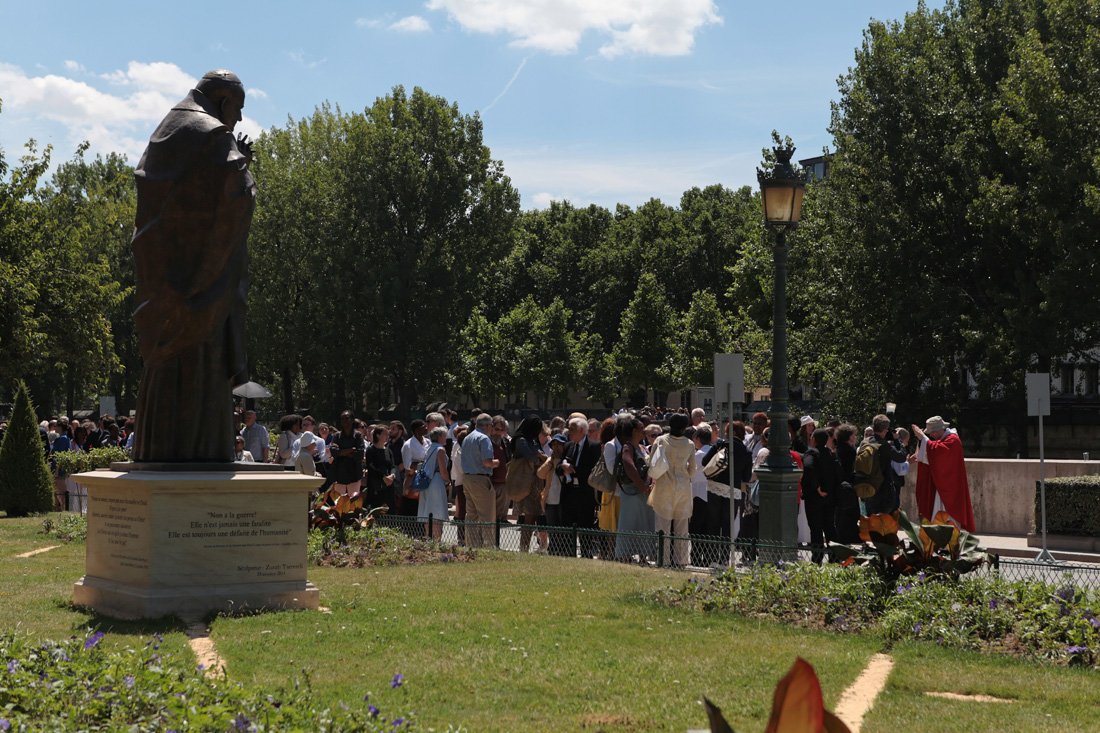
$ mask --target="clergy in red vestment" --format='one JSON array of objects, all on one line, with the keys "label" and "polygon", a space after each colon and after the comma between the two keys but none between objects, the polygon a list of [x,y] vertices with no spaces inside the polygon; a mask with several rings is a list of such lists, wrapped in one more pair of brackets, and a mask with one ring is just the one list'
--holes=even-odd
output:
[{"label": "clergy in red vestment", "polygon": [[923,430],[916,425],[912,426],[913,434],[918,438],[916,499],[921,519],[932,519],[940,510],[945,511],[961,528],[971,532],[976,531],[961,441],[956,431],[950,429],[941,416],[935,416],[928,419]]}]

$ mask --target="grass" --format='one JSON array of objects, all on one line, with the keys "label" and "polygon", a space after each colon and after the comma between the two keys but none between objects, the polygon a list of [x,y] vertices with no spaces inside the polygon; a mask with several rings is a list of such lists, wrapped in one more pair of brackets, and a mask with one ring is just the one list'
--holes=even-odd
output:
[{"label": "grass", "polygon": [[[863,733],[894,733],[899,730],[958,730],[970,733],[1000,733],[1004,731],[1057,731],[1061,733],[1096,731],[1098,727],[1096,701],[1100,699],[1100,676],[1095,671],[1020,662],[1010,658],[942,648],[930,643],[904,642],[891,651],[895,665],[885,689],[864,721]],[[944,691],[972,695],[979,694],[1013,700],[1011,704],[952,700],[930,697],[924,693]]]},{"label": "grass", "polygon": [[855,678],[877,646],[874,640],[779,628],[771,624],[668,610],[638,601],[639,590],[683,581],[682,575],[588,561],[494,553],[470,564],[314,570],[311,574],[332,614],[290,613],[216,620],[212,635],[234,678],[247,684],[275,685],[309,666],[315,692],[329,704],[358,701],[366,691],[377,692],[398,671],[406,676],[403,705],[430,727],[462,722],[472,731],[604,730],[609,731],[681,730],[706,724],[699,696],[707,695],[727,712],[732,723],[744,730],[763,729],[770,708],[772,688],[799,654],[819,668],[826,695],[832,701]]},{"label": "grass", "polygon": [[[361,568],[310,568],[329,613],[293,612],[215,619],[212,634],[233,680],[272,691],[307,672],[320,703],[357,706],[368,691],[385,712],[413,710],[422,730],[460,723],[471,731],[679,731],[706,726],[699,698],[704,694],[721,707],[737,731],[763,730],[774,686],[798,655],[810,660],[821,677],[827,705],[831,707],[883,642],[877,635],[844,635],[796,628],[723,614],[664,607],[640,601],[641,592],[684,583],[684,574],[562,558],[486,553],[473,563]],[[891,653],[897,662],[886,689],[865,721],[863,731],[960,729],[969,731],[1095,730],[1094,704],[1100,697],[1100,674],[912,643],[899,643]],[[138,647],[154,631],[165,633],[164,649],[187,659],[186,637],[175,620],[120,624],[68,607],[72,583],[82,574],[84,545],[72,543],[29,559],[14,559],[15,554],[58,542],[39,534],[41,519],[0,519],[0,625],[44,638],[66,638],[98,623],[107,634],[103,644]],[[926,697],[925,691],[980,693],[1017,700],[1012,704],[962,702]],[[399,690],[389,690],[389,680],[400,671],[407,680]]]},{"label": "grass", "polygon": [[[190,653],[183,625],[174,618],[137,622],[117,621],[76,609],[70,605],[73,584],[83,575],[85,552],[84,543],[65,543],[41,533],[42,517],[12,519],[0,516],[0,589],[0,629],[20,631],[34,637],[61,639],[76,635],[85,635],[90,625],[108,634],[102,643],[106,646],[130,646],[144,644],[144,638],[156,633],[164,634],[163,650],[183,656]],[[16,554],[57,544],[56,549],[27,558],[15,558]]]}]

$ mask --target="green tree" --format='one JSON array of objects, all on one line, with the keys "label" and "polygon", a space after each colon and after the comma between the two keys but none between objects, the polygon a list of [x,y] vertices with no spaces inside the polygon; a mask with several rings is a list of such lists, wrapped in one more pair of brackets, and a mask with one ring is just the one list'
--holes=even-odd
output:
[{"label": "green tree", "polygon": [[[1100,338],[1100,302],[1090,294],[1100,273],[1094,234],[1100,227],[1100,111],[1097,107],[1100,11],[1099,0],[969,0],[930,10],[922,3],[900,23],[871,23],[850,72],[843,77],[831,128],[837,146],[829,177],[808,194],[805,224],[798,236],[800,268],[814,279],[808,288],[795,287],[794,309],[813,317],[812,332],[834,393],[864,414],[887,396],[921,411],[957,412],[974,396],[985,399],[1003,397],[1005,406],[1022,401],[1023,373],[1031,369],[1048,370],[1052,360],[1092,347]],[[1018,441],[1026,440],[1022,412],[1016,408]],[[810,299],[836,309],[832,314],[815,313]]]},{"label": "green tree", "polygon": [[622,316],[619,341],[614,348],[616,359],[622,371],[622,378],[628,389],[652,387],[659,391],[667,391],[682,385],[675,384],[674,371],[678,353],[674,336],[676,321],[674,313],[668,302],[664,292],[653,273],[644,272],[639,279],[637,290]]},{"label": "green tree", "polygon": [[44,220],[41,203],[34,195],[39,181],[49,167],[51,150],[49,146],[40,152],[33,140],[26,145],[24,154],[15,168],[9,167],[0,149],[0,389],[6,390],[18,379],[27,374],[44,371],[46,367],[43,355],[48,339],[48,320],[38,305],[40,297],[39,285],[40,273],[50,266],[42,243]]},{"label": "green tree", "polygon": [[714,378],[714,353],[725,353],[733,340],[727,317],[720,311],[716,294],[708,290],[698,290],[693,293],[687,310],[681,314],[676,332],[679,345],[678,374],[678,386],[712,385]]},{"label": "green tree", "polygon": [[11,517],[49,511],[52,505],[52,480],[45,458],[45,454],[33,405],[25,383],[20,381],[15,392],[12,415],[0,446],[0,508]]}]

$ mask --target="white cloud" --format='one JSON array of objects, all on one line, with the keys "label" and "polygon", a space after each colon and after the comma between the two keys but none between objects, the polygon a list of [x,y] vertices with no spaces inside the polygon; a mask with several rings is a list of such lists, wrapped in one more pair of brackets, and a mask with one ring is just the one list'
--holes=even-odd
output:
[{"label": "white cloud", "polygon": [[187,73],[174,64],[163,62],[146,63],[131,61],[125,71],[119,70],[103,74],[101,77],[116,85],[147,91],[159,92],[181,97],[194,86],[197,77]]},{"label": "white cloud", "polygon": [[685,55],[691,51],[696,33],[703,26],[722,22],[714,0],[528,0],[428,0],[427,7],[432,10],[442,10],[466,30],[487,33],[504,33],[513,37],[512,45],[560,53],[575,53],[583,35],[590,30],[608,39],[599,48],[599,54],[609,59],[626,54],[668,56]]},{"label": "white cloud", "polygon": [[73,60],[64,60],[64,67],[69,71],[78,73],[82,73],[86,71],[85,67],[77,61]]},{"label": "white cloud", "polygon": [[520,191],[525,207],[545,208],[552,201],[568,200],[579,207],[594,203],[608,207],[621,203],[637,206],[655,197],[670,205],[677,205],[686,189],[719,183],[730,188],[755,184],[755,166],[759,158],[759,151],[672,151],[657,153],[638,152],[620,155],[601,154],[597,151],[541,149],[494,150],[494,156],[504,160],[505,171]]},{"label": "white cloud", "polygon": [[247,88],[246,91],[246,96],[254,97],[258,99],[265,99],[269,98],[268,93],[262,89],[258,88]]},{"label": "white cloud", "polygon": [[355,20],[355,26],[362,28],[377,28],[382,26],[383,20],[361,17]]},{"label": "white cloud", "polygon": [[316,57],[309,57],[301,50],[287,51],[287,56],[298,65],[308,70],[313,70],[327,62],[327,57],[318,58]]},{"label": "white cloud", "polygon": [[[17,147],[30,137],[56,144],[60,158],[67,158],[79,142],[88,140],[93,153],[119,152],[125,154],[132,163],[136,163],[154,128],[165,115],[194,85],[196,78],[174,64],[162,62],[149,63],[131,62],[126,69],[99,75],[109,83],[106,91],[87,82],[52,74],[31,76],[15,65],[0,63],[0,88],[3,92],[4,111],[0,116],[0,136],[5,148]],[[247,117],[236,127],[240,131],[255,137],[262,130],[255,121]]]},{"label": "white cloud", "polygon": [[414,33],[427,32],[431,30],[430,24],[423,17],[414,15],[404,17],[393,23],[388,27],[391,30]]}]

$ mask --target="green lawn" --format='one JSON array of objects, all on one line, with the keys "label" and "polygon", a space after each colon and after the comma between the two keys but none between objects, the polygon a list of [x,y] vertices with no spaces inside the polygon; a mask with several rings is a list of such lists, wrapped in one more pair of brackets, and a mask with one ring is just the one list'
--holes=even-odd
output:
[{"label": "green lawn", "polygon": [[[878,637],[807,631],[766,622],[649,605],[638,599],[643,590],[685,582],[685,575],[590,561],[491,553],[472,563],[356,569],[312,568],[310,577],[322,590],[321,602],[331,613],[291,612],[215,620],[212,635],[233,679],[250,686],[278,688],[307,672],[322,703],[360,705],[366,691],[387,714],[414,711],[423,728],[445,728],[448,723],[463,724],[471,731],[680,731],[706,725],[699,699],[704,694],[721,706],[737,731],[762,731],[770,708],[772,688],[799,654],[817,667],[830,708],[882,644]],[[1095,701],[1100,699],[1100,674],[942,649],[912,642],[891,651],[897,663],[884,692],[866,720],[863,731],[962,729],[969,731],[1095,731]],[[165,634],[164,648],[187,659],[186,638],[177,622],[115,623],[68,608],[71,585],[83,572],[83,546],[75,543],[28,559],[14,559],[15,554],[57,542],[37,533],[41,519],[0,520],[0,624],[37,636],[57,638],[83,633],[90,622],[108,633],[105,644],[140,645],[154,631]],[[926,696],[925,691],[980,693],[1017,700],[1012,705],[943,700]],[[389,680],[400,671],[407,681],[398,691],[389,689]]]}]

